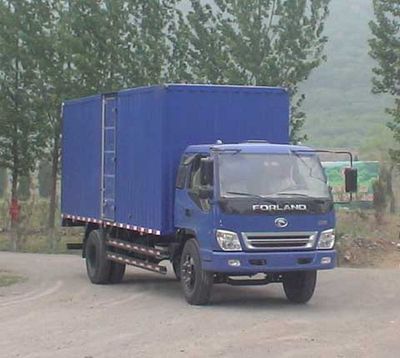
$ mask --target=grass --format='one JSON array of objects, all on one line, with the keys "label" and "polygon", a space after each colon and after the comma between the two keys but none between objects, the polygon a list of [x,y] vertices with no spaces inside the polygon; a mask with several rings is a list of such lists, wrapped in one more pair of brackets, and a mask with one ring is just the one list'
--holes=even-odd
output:
[{"label": "grass", "polygon": [[[71,228],[62,228],[60,225],[61,220],[58,212],[56,216],[56,228],[52,231],[47,228],[48,208],[48,201],[44,199],[36,199],[25,202],[21,200],[21,220],[17,232],[19,252],[44,253],[67,253],[66,243],[71,242],[80,242],[83,234],[83,229],[79,227]],[[10,240],[8,208],[8,204],[5,200],[0,200],[0,251],[6,251],[11,249]]]},{"label": "grass", "polygon": [[[66,247],[66,243],[81,242],[83,235],[83,228],[63,228],[57,227],[53,233],[48,230],[44,229],[27,232],[19,232],[19,252],[42,253],[53,253],[62,254],[69,253]],[[0,235],[0,251],[6,251],[10,250],[10,232],[2,232]]]},{"label": "grass", "polygon": [[0,270],[0,287],[4,287],[12,285],[22,281],[24,281],[24,279],[22,276],[16,275],[7,271]]},{"label": "grass", "polygon": [[395,241],[400,239],[399,234],[400,234],[399,215],[395,215],[385,214],[382,224],[378,224],[375,218],[373,210],[365,210],[337,210],[337,226],[336,230],[339,236],[339,238],[345,236],[362,237],[366,238],[370,237],[375,238],[381,238],[385,240]]},{"label": "grass", "polygon": [[337,241],[336,248],[338,252],[340,266],[361,267],[375,267],[396,268],[400,268],[400,251],[397,245],[400,244],[400,232],[399,215],[392,215],[386,214],[383,219],[382,223],[378,224],[372,210],[349,211],[339,210],[337,214],[337,226],[336,231]]}]

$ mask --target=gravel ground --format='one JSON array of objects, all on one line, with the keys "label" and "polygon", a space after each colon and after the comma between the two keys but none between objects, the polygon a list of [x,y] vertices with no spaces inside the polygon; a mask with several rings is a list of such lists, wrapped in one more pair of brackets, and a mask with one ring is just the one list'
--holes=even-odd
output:
[{"label": "gravel ground", "polygon": [[112,357],[323,357],[400,357],[400,270],[340,269],[320,273],[316,294],[308,305],[293,305],[286,301],[281,285],[274,284],[260,287],[233,287],[225,285],[215,286],[210,306],[196,307],[186,304],[182,296],[179,284],[170,274],[165,277],[129,268],[122,284],[110,286],[91,285],[87,279],[83,260],[78,256],[64,255],[17,254],[0,252],[0,268],[26,277],[26,281],[7,287],[0,288],[0,357],[78,357],[87,358]]}]

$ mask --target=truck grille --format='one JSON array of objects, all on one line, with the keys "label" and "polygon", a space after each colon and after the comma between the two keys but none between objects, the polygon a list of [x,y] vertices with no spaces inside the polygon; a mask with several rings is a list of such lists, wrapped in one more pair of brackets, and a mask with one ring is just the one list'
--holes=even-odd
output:
[{"label": "truck grille", "polygon": [[243,239],[247,248],[253,250],[266,250],[264,251],[272,250],[276,251],[283,250],[309,250],[314,248],[318,236],[318,232],[289,232],[275,233],[247,232],[242,234]]}]

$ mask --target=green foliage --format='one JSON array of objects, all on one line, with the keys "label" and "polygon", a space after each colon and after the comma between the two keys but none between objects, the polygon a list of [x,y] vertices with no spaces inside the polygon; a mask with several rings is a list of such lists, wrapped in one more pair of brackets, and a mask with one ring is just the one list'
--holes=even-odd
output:
[{"label": "green foliage", "polygon": [[199,0],[191,0],[191,9],[188,14],[188,20],[190,44],[189,54],[192,71],[196,80],[204,82],[278,86],[287,87],[292,98],[291,138],[295,142],[302,138],[300,133],[306,114],[299,109],[306,96],[299,93],[298,84],[308,78],[312,70],[318,66],[323,60],[322,50],[327,39],[323,34],[324,22],[328,13],[328,0],[307,1],[259,0],[244,1],[230,0],[215,0],[214,7]]},{"label": "green foliage", "polygon": [[182,12],[176,9],[175,17],[170,23],[167,30],[167,38],[171,47],[166,67],[165,69],[167,73],[166,77],[166,81],[173,83],[177,83],[181,82],[186,83],[193,82],[193,75],[192,73],[189,53],[190,47],[189,39],[191,35],[191,30]]},{"label": "green foliage", "polygon": [[[393,120],[387,124],[392,131],[395,139],[400,144],[400,3],[396,0],[373,0],[374,11],[376,19],[370,22],[370,27],[374,37],[369,42],[371,50],[370,55],[376,60],[378,65],[373,70],[374,75],[373,80],[373,93],[387,93],[394,97],[394,107],[387,108],[387,112]],[[392,149],[390,153],[393,160],[400,165],[400,150]]]},{"label": "green foliage", "polygon": [[32,55],[36,43],[35,37],[43,30],[39,14],[45,1],[39,0],[33,2],[20,0],[19,1],[4,0],[0,2],[0,105],[0,165],[11,170],[14,189],[19,176],[27,175],[33,169],[36,159],[43,150],[46,133],[43,121],[35,106],[35,84],[37,69],[37,58]]},{"label": "green foliage", "polygon": [[0,168],[0,198],[3,198],[7,189],[8,179],[8,174],[6,169],[4,168]]},{"label": "green foliage", "polygon": [[[84,0],[77,2],[68,2],[68,6],[62,10],[61,14],[63,21],[63,46],[69,53],[71,60],[71,67],[78,90],[72,95],[77,96],[102,92],[111,92],[124,87],[128,87],[161,83],[168,75],[166,71],[170,59],[173,54],[172,44],[176,42],[176,32],[179,26],[179,13],[175,8],[176,0],[145,1],[103,0],[99,1]],[[174,56],[179,52],[175,51]]]}]

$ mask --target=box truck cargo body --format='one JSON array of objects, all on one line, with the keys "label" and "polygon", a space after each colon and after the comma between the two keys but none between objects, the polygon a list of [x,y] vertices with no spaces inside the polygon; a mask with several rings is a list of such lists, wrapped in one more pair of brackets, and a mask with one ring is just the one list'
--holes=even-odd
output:
[{"label": "box truck cargo body", "polygon": [[175,182],[179,161],[186,147],[192,144],[212,144],[219,140],[225,143],[237,143],[250,139],[265,139],[273,143],[288,143],[289,95],[282,89],[257,87],[166,85],[162,86],[131,89],[116,93],[65,102],[63,111],[62,202],[62,214],[109,221],[164,235],[171,234],[175,231],[173,219]]},{"label": "box truck cargo body", "polygon": [[[212,285],[216,283],[243,285],[282,283],[288,300],[306,303],[314,293],[317,270],[334,268],[336,263],[334,206],[323,169],[315,151],[307,147],[289,144],[289,98],[285,89],[264,87],[171,84],[167,85],[137,88],[67,101],[63,105],[62,166],[62,208],[63,226],[84,226],[82,245],[71,245],[82,248],[90,281],[97,284],[117,283],[123,279],[126,264],[164,274],[168,271],[161,261],[170,260],[176,277],[180,280],[185,298],[190,304],[204,304],[209,301]],[[355,191],[356,172],[349,167],[345,170],[347,191]]]}]

